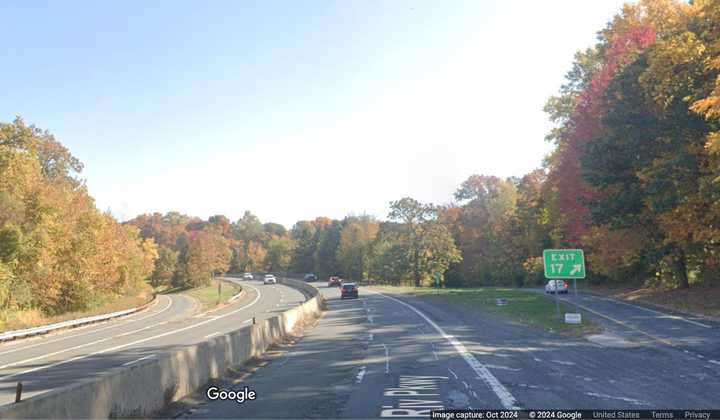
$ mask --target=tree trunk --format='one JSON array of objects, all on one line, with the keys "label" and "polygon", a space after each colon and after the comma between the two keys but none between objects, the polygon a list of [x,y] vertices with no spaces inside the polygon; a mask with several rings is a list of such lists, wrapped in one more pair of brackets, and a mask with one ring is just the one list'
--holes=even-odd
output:
[{"label": "tree trunk", "polygon": [[679,277],[680,284],[678,288],[685,289],[689,288],[689,282],[687,272],[687,268],[685,258],[685,254],[681,253],[677,261],[676,265]]}]

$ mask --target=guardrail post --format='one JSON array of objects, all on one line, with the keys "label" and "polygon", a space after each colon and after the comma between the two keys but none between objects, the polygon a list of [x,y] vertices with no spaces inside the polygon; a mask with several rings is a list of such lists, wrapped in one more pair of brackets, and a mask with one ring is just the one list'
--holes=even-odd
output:
[{"label": "guardrail post", "polygon": [[22,382],[18,382],[17,384],[16,391],[15,403],[17,403],[21,401],[22,391],[23,387]]}]

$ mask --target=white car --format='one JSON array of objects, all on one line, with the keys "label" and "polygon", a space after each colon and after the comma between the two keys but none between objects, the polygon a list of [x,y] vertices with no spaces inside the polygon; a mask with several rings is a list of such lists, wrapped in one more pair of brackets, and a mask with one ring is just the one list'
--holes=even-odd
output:
[{"label": "white car", "polygon": [[252,273],[244,273],[243,276],[243,280],[253,280],[253,277]]},{"label": "white car", "polygon": [[568,294],[568,283],[563,280],[549,280],[545,287],[545,293],[553,293]]},{"label": "white car", "polygon": [[266,284],[276,284],[277,282],[277,280],[274,275],[270,274],[266,274],[264,277],[263,283]]}]

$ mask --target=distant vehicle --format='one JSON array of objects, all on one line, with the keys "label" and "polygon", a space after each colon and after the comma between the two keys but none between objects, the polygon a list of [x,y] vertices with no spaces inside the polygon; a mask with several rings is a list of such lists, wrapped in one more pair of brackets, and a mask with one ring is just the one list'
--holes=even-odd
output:
[{"label": "distant vehicle", "polygon": [[266,274],[264,277],[263,283],[266,284],[277,284],[277,280],[275,276],[271,274]]},{"label": "distant vehicle", "polygon": [[253,273],[244,273],[243,275],[243,279],[246,280],[253,280],[254,278],[252,274]]},{"label": "distant vehicle", "polygon": [[563,280],[549,280],[545,287],[545,293],[553,293],[568,294],[568,283]]},{"label": "distant vehicle", "polygon": [[355,283],[346,283],[341,286],[341,299],[355,297],[353,298],[358,298],[358,289]]},{"label": "distant vehicle", "polygon": [[310,281],[317,281],[317,276],[314,274],[309,273],[304,275],[304,280],[309,282]]},{"label": "distant vehicle", "polygon": [[337,276],[330,276],[328,282],[328,287],[338,287],[342,285],[342,280]]}]

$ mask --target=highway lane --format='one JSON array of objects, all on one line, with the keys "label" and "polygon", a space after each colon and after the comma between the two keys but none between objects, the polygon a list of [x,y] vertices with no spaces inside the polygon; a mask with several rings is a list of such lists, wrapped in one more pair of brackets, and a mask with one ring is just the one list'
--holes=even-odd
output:
[{"label": "highway lane", "polygon": [[339,300],[337,288],[320,288],[328,299],[328,313],[296,345],[282,347],[280,354],[269,358],[266,365],[241,382],[226,380],[219,385],[233,390],[247,386],[257,392],[257,399],[240,404],[234,401],[209,401],[202,393],[187,399],[185,418],[327,418],[426,417],[430,410],[442,408],[611,408],[615,409],[704,408],[715,406],[720,392],[720,367],[673,347],[652,341],[629,346],[607,346],[513,323],[499,317],[439,303],[431,299],[376,293],[362,287],[359,300]]},{"label": "highway lane", "polygon": [[186,345],[193,344],[241,327],[256,318],[260,320],[274,315],[286,305],[297,305],[305,300],[305,296],[297,290],[281,285],[263,285],[258,281],[244,282],[232,279],[243,285],[246,291],[243,296],[232,304],[204,314],[196,314],[199,304],[185,295],[162,296],[152,309],[129,318],[101,325],[68,331],[41,339],[35,339],[0,347],[0,404],[13,401],[16,382],[22,381],[24,388],[23,397],[27,398],[93,375],[101,374],[111,368],[134,363]]}]

